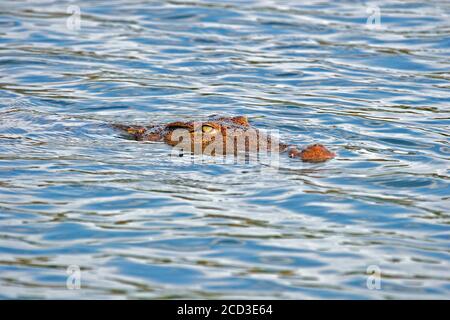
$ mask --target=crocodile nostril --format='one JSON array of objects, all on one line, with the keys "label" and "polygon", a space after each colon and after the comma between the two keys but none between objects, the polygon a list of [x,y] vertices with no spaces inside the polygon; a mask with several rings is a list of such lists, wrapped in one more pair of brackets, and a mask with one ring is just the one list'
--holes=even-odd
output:
[{"label": "crocodile nostril", "polygon": [[324,146],[320,144],[316,144],[308,146],[299,153],[299,155],[302,160],[302,161],[309,162],[322,162],[331,159],[335,157],[335,153],[334,153],[330,151]]}]

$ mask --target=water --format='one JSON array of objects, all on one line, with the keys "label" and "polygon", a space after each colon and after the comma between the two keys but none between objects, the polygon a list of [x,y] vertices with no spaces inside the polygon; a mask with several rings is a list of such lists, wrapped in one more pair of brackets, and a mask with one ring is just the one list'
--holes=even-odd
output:
[{"label": "water", "polygon": [[[362,2],[235,1],[46,1],[1,1],[0,6],[0,298],[376,298],[450,298],[450,181],[449,113],[450,92],[450,2],[377,1],[382,24],[377,27],[377,10]],[[227,115],[248,115],[255,127],[279,130],[283,139],[298,146],[320,141],[338,154],[337,158],[324,164],[307,164],[281,155],[278,169],[263,163],[203,162],[170,157],[170,149],[163,144],[128,141],[107,125],[112,122],[153,123],[199,118],[216,113]],[[66,289],[69,265],[81,268],[81,290]],[[77,6],[81,13],[80,30],[77,25]]]}]

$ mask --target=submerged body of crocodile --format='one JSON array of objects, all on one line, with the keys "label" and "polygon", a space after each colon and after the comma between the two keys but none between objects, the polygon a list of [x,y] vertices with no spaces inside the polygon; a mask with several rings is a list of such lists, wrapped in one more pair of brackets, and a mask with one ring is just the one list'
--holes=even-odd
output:
[{"label": "submerged body of crocodile", "polygon": [[251,126],[245,116],[230,117],[210,116],[206,121],[179,121],[166,124],[149,126],[142,126],[115,124],[114,127],[122,130],[138,141],[160,141],[183,150],[195,153],[202,153],[212,155],[223,155],[232,154],[236,155],[239,152],[256,152],[267,151],[286,152],[291,158],[299,158],[303,161],[310,162],[322,162],[332,158],[336,155],[322,145],[318,144],[310,145],[301,150],[293,146],[287,145]]}]

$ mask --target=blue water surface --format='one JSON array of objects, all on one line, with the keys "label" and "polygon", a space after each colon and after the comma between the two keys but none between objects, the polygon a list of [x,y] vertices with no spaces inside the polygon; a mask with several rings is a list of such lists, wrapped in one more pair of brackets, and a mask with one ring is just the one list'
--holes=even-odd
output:
[{"label": "blue water surface", "polygon": [[[0,5],[0,298],[59,298],[94,299],[159,298],[410,299],[450,298],[450,1],[332,1],[243,0],[239,1],[189,0],[154,1],[126,0],[70,1],[1,1]],[[278,130],[283,141],[301,146],[319,141],[337,153],[336,159],[322,164],[309,164],[281,155],[278,163],[173,157],[170,148],[162,143],[141,143],[125,139],[108,124],[119,122],[146,124],[185,119],[201,119],[211,114],[246,115],[257,128]],[[68,266],[80,267],[80,290],[67,287]]]}]

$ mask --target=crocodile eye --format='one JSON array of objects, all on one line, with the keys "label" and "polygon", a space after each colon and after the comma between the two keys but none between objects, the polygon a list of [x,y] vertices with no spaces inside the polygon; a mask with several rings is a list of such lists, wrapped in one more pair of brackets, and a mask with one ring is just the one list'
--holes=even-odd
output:
[{"label": "crocodile eye", "polygon": [[215,128],[212,127],[208,125],[203,125],[202,128],[202,132],[205,133],[211,133],[215,131]]}]

